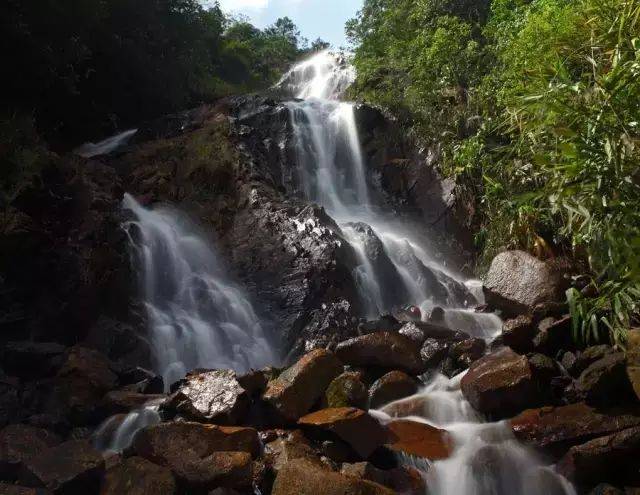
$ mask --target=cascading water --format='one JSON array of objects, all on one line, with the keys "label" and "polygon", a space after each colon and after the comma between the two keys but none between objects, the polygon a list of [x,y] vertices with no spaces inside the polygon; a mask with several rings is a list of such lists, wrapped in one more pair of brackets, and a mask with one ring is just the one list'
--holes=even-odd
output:
[{"label": "cascading water", "polygon": [[[279,82],[280,88],[288,90],[296,99],[287,103],[294,133],[300,192],[306,199],[319,203],[340,224],[344,237],[353,247],[359,262],[354,274],[368,318],[374,318],[401,305],[417,305],[425,313],[436,305],[445,308],[445,322],[448,326],[465,331],[473,336],[490,340],[500,332],[501,322],[496,315],[475,313],[471,308],[482,301],[482,292],[477,283],[462,281],[431,256],[425,242],[414,234],[409,227],[373,203],[367,182],[353,104],[337,100],[353,79],[354,73],[344,57],[324,51],[296,66]],[[505,423],[484,423],[462,396],[459,376],[450,380],[438,375],[419,396],[428,404],[417,419],[448,430],[453,440],[454,450],[450,459],[433,463],[426,471],[430,495],[494,495],[574,494],[572,487],[549,468],[543,466],[533,453],[518,443]],[[387,408],[378,414],[383,421],[389,419]]]},{"label": "cascading water", "polygon": [[184,377],[187,372],[197,368],[222,368],[243,372],[276,363],[275,355],[262,324],[245,292],[228,277],[212,247],[190,222],[176,211],[169,208],[145,209],[129,195],[125,195],[123,207],[133,213],[135,219],[125,225],[141,271],[141,282],[156,371],[163,376],[166,386]]}]

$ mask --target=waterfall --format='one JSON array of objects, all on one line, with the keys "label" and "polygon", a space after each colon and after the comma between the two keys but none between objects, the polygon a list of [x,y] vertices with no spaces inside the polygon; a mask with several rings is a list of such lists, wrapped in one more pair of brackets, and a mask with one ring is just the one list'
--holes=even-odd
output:
[{"label": "waterfall", "polygon": [[155,370],[164,377],[166,387],[183,377],[188,372],[197,368],[231,369],[242,372],[274,364],[276,359],[265,330],[247,295],[227,274],[211,244],[188,219],[175,210],[165,207],[151,210],[144,208],[129,195],[125,195],[123,207],[131,212],[134,218],[125,224],[137,265],[140,269],[140,285],[146,312]]},{"label": "waterfall", "polygon": [[[281,89],[287,89],[295,99],[287,103],[293,130],[299,179],[299,193],[309,200],[320,203],[339,224],[345,238],[354,249],[358,262],[354,275],[367,317],[374,318],[403,305],[420,306],[423,315],[435,306],[444,307],[446,325],[490,341],[501,331],[501,321],[496,315],[476,313],[471,307],[482,302],[481,284],[463,280],[431,255],[428,242],[415,234],[415,230],[373,202],[367,182],[353,104],[337,101],[355,75],[343,56],[324,51],[294,67],[279,84]],[[453,440],[454,450],[451,457],[428,466],[413,459],[407,460],[425,471],[430,495],[532,495],[536,494],[571,495],[575,493],[569,483],[543,464],[533,452],[518,443],[506,422],[484,423],[463,396],[460,387],[461,375],[450,380],[439,374],[419,395],[404,400],[423,399],[426,405],[422,415],[413,418],[447,430]],[[393,409],[393,404],[379,412],[372,412],[384,420],[389,420],[388,412]]]}]

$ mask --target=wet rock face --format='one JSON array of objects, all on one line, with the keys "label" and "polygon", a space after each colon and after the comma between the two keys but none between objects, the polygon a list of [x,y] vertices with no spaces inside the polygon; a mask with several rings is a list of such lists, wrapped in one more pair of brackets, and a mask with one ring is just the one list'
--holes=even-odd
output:
[{"label": "wet rock face", "polygon": [[105,462],[101,454],[92,447],[87,440],[71,440],[46,450],[35,456],[25,461],[20,476],[20,481],[29,486],[43,487],[56,493],[92,493],[97,490],[105,468]]},{"label": "wet rock face", "polygon": [[397,452],[420,457],[431,460],[435,460],[447,458],[451,453],[451,448],[449,444],[448,436],[445,431],[423,423],[407,420],[396,420],[388,424],[389,436],[388,447]]},{"label": "wet rock face", "polygon": [[331,381],[343,371],[342,365],[333,353],[322,349],[318,349],[307,354],[295,364],[283,372],[274,380],[269,383],[263,398],[277,413],[284,421],[293,422],[309,411],[314,404],[321,398]]},{"label": "wet rock face", "polygon": [[235,372],[228,370],[214,370],[216,371],[197,372],[190,374],[182,381],[180,386],[163,407],[168,410],[181,415],[192,420],[203,422],[221,424],[240,424],[249,409],[250,401],[248,393],[239,383]]},{"label": "wet rock face", "polygon": [[340,343],[336,349],[336,354],[343,363],[355,366],[375,366],[387,369],[399,369],[415,375],[420,373],[425,369],[420,357],[418,348],[412,340],[398,333],[384,332],[378,332],[351,339]]},{"label": "wet rock face", "polygon": [[418,389],[418,384],[412,377],[401,371],[396,370],[386,374],[373,383],[369,391],[369,404],[371,408],[378,408],[393,401],[407,397],[416,393]]},{"label": "wet rock face", "polygon": [[344,372],[333,380],[329,385],[325,393],[325,402],[328,408],[345,407],[354,407],[362,409],[367,409],[368,395],[367,389],[361,379],[361,374],[354,372]]},{"label": "wet rock face", "polygon": [[626,371],[626,356],[621,352],[608,354],[591,364],[583,371],[578,379],[577,389],[588,401],[601,403],[605,402],[628,400],[634,395]]},{"label": "wet rock face", "polygon": [[470,368],[467,374],[462,378],[461,387],[465,397],[475,409],[481,412],[494,415],[506,416],[512,413],[537,404],[539,400],[539,395],[531,368],[526,357],[518,355],[508,348],[503,348],[476,361]]},{"label": "wet rock face", "polygon": [[503,325],[502,334],[504,344],[510,347],[515,351],[521,353],[530,352],[533,348],[533,339],[537,333],[537,329],[533,322],[531,317],[526,315],[519,316],[505,321]]},{"label": "wet rock face", "polygon": [[169,469],[159,466],[139,457],[132,457],[125,460],[120,464],[107,471],[101,490],[101,495],[120,495],[124,494],[135,495],[174,495],[176,488],[176,484],[173,475]]},{"label": "wet rock face", "polygon": [[553,302],[561,298],[563,283],[560,273],[550,265],[522,251],[506,251],[496,256],[493,260],[485,281],[484,290],[487,302],[492,307],[502,310],[505,315],[516,316],[532,311],[537,304],[548,302]]}]

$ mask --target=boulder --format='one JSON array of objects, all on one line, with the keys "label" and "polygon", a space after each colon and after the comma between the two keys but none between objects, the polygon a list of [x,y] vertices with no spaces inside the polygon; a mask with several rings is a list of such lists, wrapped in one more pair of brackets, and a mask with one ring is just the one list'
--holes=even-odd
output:
[{"label": "boulder", "polygon": [[515,318],[505,320],[503,324],[502,333],[503,343],[519,353],[525,353],[530,352],[533,348],[533,340],[538,330],[531,317],[527,315],[520,315]]},{"label": "boulder", "polygon": [[369,405],[373,408],[378,408],[386,404],[415,394],[418,389],[418,384],[412,377],[401,371],[396,370],[386,374],[372,384],[369,390]]},{"label": "boulder", "polygon": [[187,455],[180,460],[175,459],[171,466],[171,470],[182,485],[186,487],[186,493],[194,493],[206,492],[221,487],[244,489],[250,488],[252,483],[252,462],[251,455],[245,452],[221,451],[212,453],[202,458]]},{"label": "boulder", "polygon": [[549,406],[525,411],[509,421],[516,437],[520,440],[540,448],[570,445],[575,445],[590,439],[640,425],[640,409],[628,410],[618,410],[614,409],[604,410],[594,408],[583,402],[564,406],[556,407]]},{"label": "boulder", "polygon": [[503,348],[476,361],[462,379],[461,388],[465,397],[475,409],[483,413],[503,417],[528,407],[535,406],[539,399],[539,393],[534,379],[532,370],[526,357],[517,354],[508,348]]},{"label": "boulder", "polygon": [[355,477],[334,472],[303,459],[296,459],[286,464],[278,473],[273,486],[272,495],[394,495],[394,491],[376,483]]},{"label": "boulder", "polygon": [[594,362],[583,371],[578,379],[577,386],[578,392],[584,396],[588,401],[595,402],[604,402],[615,403],[616,401],[629,400],[633,394],[631,385],[626,372],[626,359],[625,354],[621,352],[606,354],[604,357]]},{"label": "boulder", "polygon": [[49,448],[61,443],[61,439],[56,434],[44,429],[26,425],[17,424],[7,426],[0,431],[0,476],[4,479],[14,479],[17,475],[24,462],[39,454]]},{"label": "boulder", "polygon": [[451,344],[449,341],[432,338],[427,338],[424,342],[421,348],[420,355],[424,365],[428,369],[435,368],[447,357],[449,348]]},{"label": "boulder", "polygon": [[579,377],[582,372],[595,362],[614,352],[613,348],[608,345],[597,345],[586,348],[584,351],[578,353],[575,357],[575,361],[569,370],[572,376]]},{"label": "boulder", "polygon": [[340,343],[336,349],[336,354],[343,363],[355,366],[375,366],[387,369],[399,369],[414,375],[419,374],[424,371],[424,366],[420,357],[418,346],[406,336],[390,332],[379,332],[354,338]]},{"label": "boulder", "polygon": [[483,356],[486,348],[486,343],[483,339],[477,338],[471,338],[453,344],[449,349],[448,355],[457,363],[463,367],[466,368]]},{"label": "boulder", "polygon": [[20,481],[29,486],[45,488],[55,493],[76,494],[94,493],[98,489],[100,481],[105,471],[105,462],[100,452],[93,448],[88,440],[71,440],[45,450],[23,462],[23,466],[20,475]]},{"label": "boulder", "polygon": [[638,459],[640,459],[640,427],[634,427],[572,447],[558,464],[558,471],[572,481],[580,485],[591,485],[604,481],[623,486],[629,484],[640,483],[640,473]]},{"label": "boulder", "polygon": [[119,464],[108,470],[104,478],[100,494],[105,495],[173,495],[176,490],[176,486],[174,478],[170,470],[152,463],[140,457],[130,457]]},{"label": "boulder", "polygon": [[537,332],[533,340],[533,347],[536,352],[542,353],[552,357],[556,357],[560,351],[574,347],[571,335],[571,315],[566,315],[558,320],[554,317],[547,317],[540,321],[537,326]]},{"label": "boulder", "polygon": [[638,399],[640,399],[640,329],[633,329],[628,331],[627,344],[627,374]]},{"label": "boulder", "polygon": [[326,467],[317,453],[310,445],[307,439],[298,431],[276,439],[270,442],[265,444],[265,459],[271,469],[277,472],[290,462],[296,459],[303,459],[321,468]]},{"label": "boulder", "polygon": [[256,429],[245,427],[230,427],[210,425],[191,422],[171,422],[153,425],[140,430],[134,439],[132,449],[137,455],[157,464],[170,467],[184,457],[191,456],[203,458],[214,452],[226,451],[247,452],[256,458],[260,449],[260,443]]},{"label": "boulder", "polygon": [[406,466],[402,466],[387,470],[379,469],[369,462],[359,462],[354,464],[343,463],[341,467],[341,473],[353,477],[373,482],[387,487],[391,489],[396,493],[401,493],[407,495],[424,495],[427,491],[426,482],[421,472],[414,468]]},{"label": "boulder", "polygon": [[314,404],[321,398],[331,381],[342,372],[342,365],[333,353],[322,349],[317,349],[305,355],[295,364],[284,371],[276,379],[269,382],[263,398],[278,414],[284,421],[293,422],[309,411]]},{"label": "boulder", "polygon": [[212,370],[214,371],[193,372],[181,381],[178,389],[167,401],[163,406],[163,409],[179,414],[188,419],[203,422],[232,425],[241,423],[248,411],[250,404],[250,398],[247,392],[239,383],[235,372],[228,370]]},{"label": "boulder", "polygon": [[347,407],[354,407],[362,409],[367,409],[368,395],[367,389],[360,378],[360,373],[354,372],[344,372],[333,380],[326,389],[324,402],[328,408]]},{"label": "boulder", "polygon": [[396,452],[432,460],[444,459],[450,456],[452,450],[446,431],[434,427],[425,423],[407,420],[396,420],[391,422],[387,425],[389,430],[389,440],[386,446]]},{"label": "boulder", "polygon": [[556,301],[562,297],[563,285],[562,275],[550,264],[540,260],[523,251],[504,251],[495,257],[492,262],[484,284],[484,290],[486,301],[490,306],[500,310],[507,316],[515,316],[531,312],[535,306],[541,303]]},{"label": "boulder", "polygon": [[301,426],[332,433],[351,446],[356,453],[363,458],[367,458],[379,447],[386,443],[387,437],[385,428],[375,419],[363,410],[349,407],[342,408],[329,408],[314,412],[300,418],[298,422]]},{"label": "boulder", "polygon": [[158,402],[165,398],[165,395],[153,394],[147,394],[124,390],[110,391],[103,397],[101,404],[101,408],[106,416],[130,412],[131,411],[142,407],[149,402]]}]

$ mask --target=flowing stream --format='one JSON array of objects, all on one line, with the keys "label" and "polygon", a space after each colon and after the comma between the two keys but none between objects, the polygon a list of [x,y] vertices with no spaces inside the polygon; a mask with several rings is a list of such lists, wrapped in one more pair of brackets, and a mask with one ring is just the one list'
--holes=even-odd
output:
[{"label": "flowing stream", "polygon": [[[373,318],[407,304],[418,306],[424,315],[435,306],[444,307],[446,325],[465,331],[473,336],[490,340],[500,332],[501,322],[495,315],[477,314],[470,308],[483,301],[478,283],[464,281],[433,257],[426,242],[413,234],[410,228],[381,207],[375,200],[366,179],[365,166],[355,117],[354,104],[340,101],[340,96],[353,80],[354,72],[345,57],[324,51],[297,65],[280,81],[279,87],[289,91],[294,98],[288,104],[296,150],[300,195],[321,205],[340,225],[344,235],[358,256],[359,265],[354,273],[367,316]],[[429,466],[422,460],[406,459],[422,468],[427,479],[430,495],[499,495],[574,494],[572,486],[543,463],[534,453],[517,442],[506,422],[485,423],[464,398],[459,388],[462,374],[450,379],[437,374],[420,393],[403,401],[419,401],[423,404],[411,419],[425,422],[448,431],[454,447],[452,457]],[[383,421],[389,421],[397,404],[392,404],[374,413]]]}]

